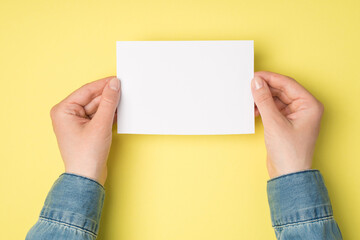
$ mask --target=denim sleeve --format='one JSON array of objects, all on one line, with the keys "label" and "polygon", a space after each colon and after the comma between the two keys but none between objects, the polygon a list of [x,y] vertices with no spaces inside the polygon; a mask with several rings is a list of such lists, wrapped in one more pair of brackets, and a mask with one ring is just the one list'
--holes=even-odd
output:
[{"label": "denim sleeve", "polygon": [[30,230],[26,236],[26,240],[56,240],[65,239],[70,240],[74,239],[81,240],[95,240],[97,236],[100,218],[105,194],[105,190],[100,184],[93,180],[73,174],[63,173],[56,181],[49,192],[37,222]]},{"label": "denim sleeve", "polygon": [[328,193],[321,175],[318,170],[308,170],[281,176],[270,180],[267,185],[268,197],[271,215],[272,224],[277,238],[283,240],[290,239],[294,240],[301,239],[313,240],[328,239],[326,240],[343,239],[339,228],[333,217],[333,212]]}]

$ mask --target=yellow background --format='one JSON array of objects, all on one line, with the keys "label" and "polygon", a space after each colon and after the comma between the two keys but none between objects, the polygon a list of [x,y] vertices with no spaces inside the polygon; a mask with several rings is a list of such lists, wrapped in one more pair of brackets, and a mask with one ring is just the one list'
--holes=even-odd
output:
[{"label": "yellow background", "polygon": [[[360,159],[359,146],[360,60],[360,1],[302,0],[249,1],[229,0],[187,0],[57,1],[29,1],[1,0],[0,5],[0,78],[1,82],[0,121],[1,146],[0,189],[1,239],[23,239],[29,229],[36,221],[46,195],[54,181],[63,171],[63,166],[52,129],[49,114],[50,108],[82,84],[107,76],[116,74],[115,40],[221,40],[250,39],[255,41],[255,70],[269,70],[292,76],[307,88],[325,104],[325,113],[315,155],[314,167],[321,170],[329,191],[335,215],[345,239],[360,239]],[[165,240],[204,239],[208,240],[257,239],[276,239],[271,226],[266,193],[267,172],[265,166],[266,151],[263,142],[262,120],[256,119],[256,135],[212,136],[170,136],[114,135],[109,163],[110,171],[106,186],[107,193],[98,239]]]}]

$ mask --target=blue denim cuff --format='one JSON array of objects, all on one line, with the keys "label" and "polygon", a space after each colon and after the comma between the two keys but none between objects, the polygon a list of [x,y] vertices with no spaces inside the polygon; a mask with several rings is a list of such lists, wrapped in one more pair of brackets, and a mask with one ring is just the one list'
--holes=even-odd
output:
[{"label": "blue denim cuff", "polygon": [[283,175],[273,179],[270,179],[267,184],[267,190],[273,228],[289,224],[313,220],[321,218],[331,217],[333,214],[331,205],[327,190],[324,184],[323,178],[318,170],[308,170],[304,171]]},{"label": "blue denim cuff", "polygon": [[98,228],[105,195],[105,191],[102,185],[91,179],[74,174],[64,173],[56,180],[47,197],[43,208],[40,214],[40,218],[42,218],[58,222],[78,228],[96,235],[98,232]]}]

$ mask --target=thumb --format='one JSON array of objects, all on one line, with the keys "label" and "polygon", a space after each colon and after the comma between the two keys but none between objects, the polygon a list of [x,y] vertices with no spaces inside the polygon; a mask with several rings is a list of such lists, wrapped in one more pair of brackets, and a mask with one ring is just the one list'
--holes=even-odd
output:
[{"label": "thumb", "polygon": [[257,76],[255,76],[251,84],[252,92],[255,103],[260,113],[263,122],[267,122],[273,120],[282,116],[277,107],[275,103],[271,92],[267,84],[261,77]]},{"label": "thumb", "polygon": [[97,112],[95,114],[92,120],[102,126],[112,126],[114,118],[114,116],[120,97],[120,79],[113,77],[107,84],[104,88]]}]

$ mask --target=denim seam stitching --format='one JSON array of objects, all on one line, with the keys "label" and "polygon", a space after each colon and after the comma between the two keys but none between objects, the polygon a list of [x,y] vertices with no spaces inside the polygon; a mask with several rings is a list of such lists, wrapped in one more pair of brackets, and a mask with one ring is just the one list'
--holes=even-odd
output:
[{"label": "denim seam stitching", "polygon": [[312,169],[310,170],[305,170],[297,172],[287,174],[276,177],[271,179],[267,181],[269,183],[275,180],[285,178],[289,176],[296,175],[303,173],[313,172],[315,173],[320,171],[318,170]]},{"label": "denim seam stitching", "polygon": [[[47,219],[51,219],[56,220],[54,219],[46,216],[50,214],[53,215],[50,213],[68,213],[77,216],[84,216],[80,214],[70,211],[54,208],[46,206],[44,206],[41,212],[40,217],[47,218]],[[90,218],[84,217],[87,221],[89,221],[93,224],[97,224],[97,221]],[[58,221],[57,219],[56,221]],[[74,226],[76,226],[75,224]]]},{"label": "denim seam stitching", "polygon": [[[327,217],[333,215],[333,213],[332,209],[331,204],[327,203],[323,203],[325,204],[320,204],[304,208],[297,209],[296,212],[303,212],[307,210],[322,211],[324,211],[326,213],[324,217]],[[311,219],[315,219],[317,218],[313,218]],[[276,217],[279,218],[281,217]]]},{"label": "denim seam stitching", "polygon": [[88,230],[78,226],[67,223],[57,220],[49,218],[41,217],[40,215],[39,219],[41,220],[50,222],[66,226],[70,228],[78,229],[76,230],[82,231],[91,235],[95,237],[96,239],[97,235],[91,231]]},{"label": "denim seam stitching", "polygon": [[284,228],[286,227],[299,225],[304,224],[316,222],[327,220],[333,219],[333,215],[328,215],[330,216],[327,216],[319,218],[311,219],[303,221],[291,223],[286,224],[282,225],[274,225],[273,228],[275,229]]}]

